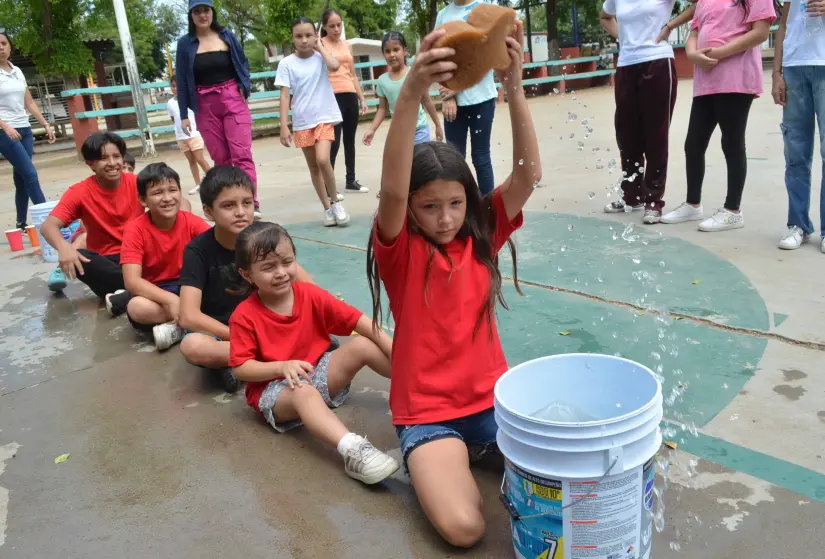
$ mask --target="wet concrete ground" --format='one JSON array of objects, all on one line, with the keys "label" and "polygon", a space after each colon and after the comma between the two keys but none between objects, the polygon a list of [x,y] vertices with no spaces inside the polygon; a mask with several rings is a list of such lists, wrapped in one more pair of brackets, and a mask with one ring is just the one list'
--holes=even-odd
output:
[{"label": "wet concrete ground", "polygon": [[[642,228],[636,215],[604,216],[609,159],[617,157],[612,131],[612,92],[607,88],[531,101],[542,144],[544,179],[530,201],[526,229],[518,234],[520,275],[529,282],[524,300],[506,292],[513,311],[500,313],[502,339],[511,365],[544,354],[572,351],[620,352],[653,368],[662,364],[667,395],[675,384],[690,385],[666,410],[668,438],[679,443],[668,480],[665,532],[654,535],[654,558],[819,557],[825,538],[818,529],[825,512],[825,466],[821,441],[825,430],[825,396],[820,375],[825,335],[818,326],[825,304],[818,278],[824,256],[812,245],[788,254],[774,248],[786,220],[779,113],[766,97],[755,102],[748,131],[749,179],[744,198],[746,229],[718,234],[699,234],[691,224]],[[489,530],[480,547],[465,553],[443,545],[420,512],[407,479],[400,473],[380,488],[366,488],[346,477],[336,451],[323,447],[301,430],[278,437],[237,397],[224,396],[216,379],[185,363],[176,349],[160,355],[121,319],[111,319],[82,284],[72,283],[63,296],[51,296],[44,283],[51,267],[33,256],[1,253],[0,280],[0,557],[237,557],[512,557],[507,517],[497,498],[502,466],[492,459],[477,469]],[[321,285],[367,310],[362,251],[368,217],[377,205],[373,195],[348,195],[345,203],[356,218],[350,230],[324,230],[301,155],[269,139],[255,142],[264,212],[298,236],[299,259]],[[344,422],[385,450],[398,448],[387,407],[387,382],[367,370],[357,378],[349,402],[338,411]],[[681,84],[672,134],[668,206],[676,206],[684,194],[684,159],[680,153],[690,108],[690,81]],[[724,197],[725,164],[715,138],[708,153],[705,199],[708,212]],[[89,173],[81,164],[41,168],[44,189],[51,199]],[[358,174],[364,185],[378,186],[384,126],[373,148],[358,146]],[[498,178],[506,175],[510,149],[506,107],[499,107],[494,135],[494,159]],[[11,223],[14,217],[10,175],[0,168],[0,221]],[[675,312],[680,320],[665,325],[666,352],[658,350],[658,326],[650,306]],[[167,151],[161,156],[187,178],[188,169],[179,152]],[[582,118],[595,130],[588,140],[583,139]],[[55,456],[72,453],[65,463],[54,465]]]}]

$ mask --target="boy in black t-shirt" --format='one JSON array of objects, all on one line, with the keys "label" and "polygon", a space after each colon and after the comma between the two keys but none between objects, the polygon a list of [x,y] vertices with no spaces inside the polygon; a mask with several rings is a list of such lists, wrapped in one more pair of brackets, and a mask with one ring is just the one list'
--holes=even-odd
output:
[{"label": "boy in black t-shirt", "polygon": [[[214,227],[191,240],[184,252],[180,281],[179,325],[189,331],[181,343],[181,352],[190,363],[202,367],[220,370],[222,381],[227,392],[236,392],[238,383],[228,366],[229,358],[229,318],[236,307],[245,297],[227,292],[232,288],[223,269],[234,266],[235,256],[234,249],[238,234],[254,221],[254,186],[245,171],[233,166],[216,166],[206,173],[199,191],[205,216],[214,222]],[[313,282],[311,278],[299,265],[297,281]]]}]

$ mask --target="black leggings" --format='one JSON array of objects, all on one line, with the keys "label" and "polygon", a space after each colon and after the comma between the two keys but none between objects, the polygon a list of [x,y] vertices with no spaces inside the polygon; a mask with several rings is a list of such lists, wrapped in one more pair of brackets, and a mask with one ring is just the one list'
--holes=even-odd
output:
[{"label": "black leggings", "polygon": [[104,256],[97,253],[82,248],[78,252],[90,261],[82,263],[84,271],[82,275],[78,274],[77,279],[87,285],[98,297],[103,298],[108,294],[125,288],[120,262],[120,254]]},{"label": "black leggings", "polygon": [[705,154],[714,131],[718,123],[722,135],[721,143],[727,166],[727,195],[724,206],[728,210],[737,211],[739,209],[746,179],[747,167],[745,135],[749,111],[754,98],[753,94],[729,93],[723,93],[694,97],[691,110],[689,126],[685,143],[687,186],[687,203],[696,205],[700,204],[702,187],[705,171]]},{"label": "black leggings", "polygon": [[335,126],[335,139],[331,147],[330,160],[334,169],[341,141],[343,135],[346,171],[346,184],[349,185],[355,182],[355,139],[357,126],[360,118],[358,97],[356,93],[335,93],[343,121]]}]

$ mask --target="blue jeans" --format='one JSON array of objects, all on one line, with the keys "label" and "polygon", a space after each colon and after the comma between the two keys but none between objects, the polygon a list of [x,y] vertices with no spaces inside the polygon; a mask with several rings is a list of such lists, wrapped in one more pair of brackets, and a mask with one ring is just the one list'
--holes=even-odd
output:
[{"label": "blue jeans", "polygon": [[[825,132],[822,128],[825,124],[825,66],[784,67],[783,73],[786,84],[786,105],[783,112],[783,121],[781,127],[784,139],[784,149],[786,166],[785,182],[789,200],[788,220],[786,225],[799,227],[809,234],[816,230],[809,216],[811,192],[811,173],[813,157],[815,118],[819,125],[820,152],[825,170]],[[820,212],[821,234],[825,236],[825,173],[821,185]]]},{"label": "blue jeans", "polygon": [[496,104],[496,98],[474,105],[458,106],[456,118],[451,122],[445,120],[444,129],[446,140],[455,146],[462,155],[466,157],[467,134],[471,134],[471,155],[479,188],[483,196],[489,194],[495,188],[493,170],[491,158],[491,136]]},{"label": "blue jeans", "polygon": [[404,425],[396,425],[396,431],[399,438],[405,466],[411,452],[417,448],[427,443],[446,438],[456,438],[461,440],[469,447],[479,448],[483,451],[495,445],[498,428],[495,420],[493,407],[469,416],[432,424]]},{"label": "blue jeans", "polygon": [[36,169],[32,161],[33,147],[33,135],[30,127],[16,129],[21,138],[16,141],[10,139],[4,132],[0,130],[0,153],[9,161],[13,169],[13,180],[15,187],[15,201],[17,213],[16,221],[18,225],[26,222],[29,198],[35,204],[47,202],[41,189]]}]

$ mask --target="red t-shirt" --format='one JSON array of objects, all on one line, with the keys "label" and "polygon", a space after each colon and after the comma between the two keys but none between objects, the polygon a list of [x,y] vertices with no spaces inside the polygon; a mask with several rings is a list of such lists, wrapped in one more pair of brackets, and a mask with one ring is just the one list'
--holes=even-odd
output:
[{"label": "red t-shirt", "polygon": [[[237,367],[251,359],[263,362],[298,360],[306,361],[315,366],[331,344],[330,335],[349,336],[363,312],[339,300],[318,286],[308,283],[297,282],[293,284],[294,299],[292,316],[278,315],[265,306],[256,292],[251,295],[235,309],[229,321],[230,333],[230,367]],[[260,398],[269,381],[257,382],[248,382],[246,386],[247,403],[257,411]]]},{"label": "red t-shirt", "polygon": [[[419,234],[411,233],[406,223],[394,244],[387,246],[380,243],[376,225],[374,229],[374,249],[381,279],[386,289],[395,325],[393,344],[390,407],[395,425],[434,423],[467,416],[493,407],[494,384],[508,368],[493,315],[492,338],[486,318],[474,334],[480,312],[486,304],[490,281],[488,269],[474,257],[472,238],[455,239],[445,247],[453,266]],[[500,191],[496,190],[492,198],[492,210],[495,216],[493,248],[497,254],[511,234],[524,223],[521,212],[511,223],[507,218]],[[431,254],[432,258],[425,290],[425,275]]]},{"label": "red t-shirt", "polygon": [[180,276],[184,250],[188,243],[196,236],[211,228],[201,217],[185,211],[179,211],[174,226],[168,231],[162,231],[153,224],[148,212],[129,223],[124,230],[120,264],[138,264],[142,266],[142,278],[154,284],[177,280]]},{"label": "red t-shirt", "polygon": [[127,223],[145,212],[138,198],[136,176],[131,173],[123,173],[120,184],[114,190],[101,187],[94,175],[71,186],[62,196],[57,206],[52,210],[51,214],[66,224],[81,219],[87,232],[87,250],[106,256],[120,253],[123,240],[124,229]]}]

